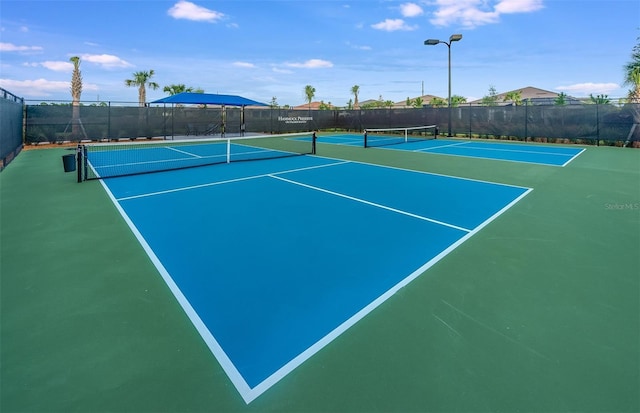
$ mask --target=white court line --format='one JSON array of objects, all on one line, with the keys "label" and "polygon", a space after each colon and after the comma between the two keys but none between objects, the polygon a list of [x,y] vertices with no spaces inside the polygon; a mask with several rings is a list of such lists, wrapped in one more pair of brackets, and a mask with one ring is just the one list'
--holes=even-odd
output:
[{"label": "white court line", "polygon": [[231,183],[267,177],[276,174],[283,174],[306,170],[334,166],[349,163],[349,161],[342,161],[329,164],[319,165],[294,169],[249,176],[247,177],[237,178],[221,181],[210,182],[203,184],[177,188],[154,192],[136,195],[127,197],[117,198],[117,201],[123,201],[148,197],[167,194],[171,193],[191,190]]},{"label": "white court line", "polygon": [[[100,181],[103,187],[121,215],[134,234],[185,312],[245,402],[250,403],[299,366],[399,291],[471,237],[526,196],[533,189],[529,189],[471,231],[467,230],[465,235],[382,294],[334,329],[257,385],[251,388],[221,346],[196,312],[154,252],[118,202],[104,181]],[[347,161],[343,161],[335,163],[300,169],[301,170],[351,163]],[[287,181],[286,179],[267,174],[273,178]],[[456,179],[466,179],[464,178],[449,177]],[[388,167],[393,170],[398,168]],[[278,172],[285,173],[290,171]]]},{"label": "white court line", "polygon": [[405,211],[400,210],[387,206],[347,195],[322,188],[306,184],[300,182],[269,174],[269,177],[304,187],[318,191],[347,199],[365,204],[397,213],[433,223],[444,226],[461,231],[469,233],[472,230],[465,228],[422,216]]},{"label": "white court line", "polygon": [[564,167],[566,166],[580,155],[587,149],[585,148],[584,147],[581,151],[576,154],[570,159],[561,166]]},{"label": "white court line", "polygon": [[179,153],[180,153],[188,155],[194,157],[198,158],[202,158],[202,156],[189,152],[177,149],[177,148],[167,146],[163,148],[165,148]]},{"label": "white court line", "polygon": [[442,148],[457,146],[469,144],[471,142],[461,142],[459,143],[450,144],[446,145],[443,145],[432,147],[425,148],[413,150],[413,152],[418,152],[427,151],[435,149]]},{"label": "white court line", "polygon": [[[491,148],[476,146],[469,149],[485,150],[487,151],[508,152],[520,153],[535,154],[544,155],[565,156],[573,156],[573,155],[561,153],[549,152],[531,150],[515,149]],[[471,143],[479,143],[482,145],[485,143],[479,142],[468,142]],[[509,144],[501,144],[504,145],[511,145]]]}]

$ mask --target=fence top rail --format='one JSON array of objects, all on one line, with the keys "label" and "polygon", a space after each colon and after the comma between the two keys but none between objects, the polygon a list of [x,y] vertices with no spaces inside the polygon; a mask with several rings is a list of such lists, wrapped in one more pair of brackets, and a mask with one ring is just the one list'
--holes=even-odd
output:
[{"label": "fence top rail", "polygon": [[20,97],[19,97],[8,91],[2,88],[0,88],[0,96],[4,99],[16,102],[22,104],[24,104],[24,98]]}]

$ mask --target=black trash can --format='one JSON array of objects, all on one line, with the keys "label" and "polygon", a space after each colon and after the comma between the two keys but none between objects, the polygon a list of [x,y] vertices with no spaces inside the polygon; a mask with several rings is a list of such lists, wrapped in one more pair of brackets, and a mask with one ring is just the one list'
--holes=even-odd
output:
[{"label": "black trash can", "polygon": [[66,172],[72,172],[76,170],[76,165],[75,154],[68,154],[62,156],[64,168],[65,173]]}]

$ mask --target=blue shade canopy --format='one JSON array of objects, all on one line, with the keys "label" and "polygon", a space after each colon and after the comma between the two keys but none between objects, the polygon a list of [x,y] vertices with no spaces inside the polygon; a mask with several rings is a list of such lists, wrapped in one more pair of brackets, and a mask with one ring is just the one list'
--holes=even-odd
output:
[{"label": "blue shade canopy", "polygon": [[235,95],[212,94],[202,93],[184,92],[153,101],[152,104],[160,104],[164,103],[173,104],[205,104],[214,105],[237,106],[268,106],[268,105],[239,96]]}]

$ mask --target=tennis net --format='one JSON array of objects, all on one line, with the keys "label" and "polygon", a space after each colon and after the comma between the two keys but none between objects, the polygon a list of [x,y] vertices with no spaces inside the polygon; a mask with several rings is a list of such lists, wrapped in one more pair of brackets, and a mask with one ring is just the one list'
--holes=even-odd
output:
[{"label": "tennis net", "polygon": [[371,129],[367,128],[364,133],[364,147],[374,147],[401,144],[411,142],[422,141],[430,139],[437,139],[438,129],[436,125],[429,125],[427,126],[422,126],[394,128]]},{"label": "tennis net", "polygon": [[127,142],[88,144],[83,145],[82,150],[84,180],[98,179],[148,173],[242,161],[261,160],[309,154],[314,154],[316,137],[314,132],[280,135],[270,135],[255,137],[204,139],[194,140]]}]

